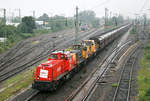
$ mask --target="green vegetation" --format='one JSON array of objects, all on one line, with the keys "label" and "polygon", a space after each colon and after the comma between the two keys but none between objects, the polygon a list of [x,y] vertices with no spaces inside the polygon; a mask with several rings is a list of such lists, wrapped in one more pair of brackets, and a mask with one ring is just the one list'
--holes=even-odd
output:
[{"label": "green vegetation", "polygon": [[27,17],[22,18],[22,22],[18,27],[22,33],[33,33],[33,29],[35,29],[36,28],[35,23],[35,22],[34,18],[30,16],[25,16]]},{"label": "green vegetation", "polygon": [[28,87],[32,82],[32,71],[31,70],[23,73],[21,73],[13,77],[12,78],[5,81],[4,82],[2,85],[2,87],[6,88],[4,91],[0,92],[0,99],[1,101],[6,100],[6,99],[14,94],[15,94],[24,88]]},{"label": "green vegetation", "polygon": [[144,52],[144,56],[141,60],[140,63],[142,67],[139,71],[138,74],[138,79],[139,93],[139,101],[150,101],[150,43],[145,47]]},{"label": "green vegetation", "polygon": [[96,18],[96,15],[94,11],[86,10],[79,13],[79,15],[80,25],[89,24],[87,25],[92,25],[92,27],[99,27],[99,20],[100,19]]},{"label": "green vegetation", "polygon": [[1,53],[6,50],[10,48],[10,47],[14,45],[14,43],[22,39],[21,36],[20,36],[18,31],[16,27],[10,25],[4,26],[6,25],[0,25],[0,37],[5,37],[6,38],[7,36],[7,41],[6,39],[5,43],[0,42],[0,53]]},{"label": "green vegetation", "polygon": [[136,27],[135,26],[130,30],[130,34],[136,34]]},{"label": "green vegetation", "polygon": [[113,87],[117,87],[119,85],[117,83],[113,83],[112,86]]}]

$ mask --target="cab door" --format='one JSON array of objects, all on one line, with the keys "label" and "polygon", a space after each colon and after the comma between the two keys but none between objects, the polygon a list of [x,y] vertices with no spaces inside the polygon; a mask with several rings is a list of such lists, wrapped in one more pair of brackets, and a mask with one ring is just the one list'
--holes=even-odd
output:
[{"label": "cab door", "polygon": [[67,70],[66,65],[65,55],[61,55],[61,59],[62,61],[61,65],[62,69],[62,72],[65,72]]},{"label": "cab door", "polygon": [[64,62],[65,69],[70,71],[69,60],[69,59],[67,55],[65,55]]}]

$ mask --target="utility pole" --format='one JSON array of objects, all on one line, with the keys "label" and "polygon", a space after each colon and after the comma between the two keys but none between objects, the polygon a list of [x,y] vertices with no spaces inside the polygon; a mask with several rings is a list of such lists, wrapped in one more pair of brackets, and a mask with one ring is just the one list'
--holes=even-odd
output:
[{"label": "utility pole", "polygon": [[[3,24],[6,25],[6,9],[4,7],[4,15]],[[6,36],[7,38],[6,34],[6,30],[4,30],[4,49],[6,45],[5,46]]]},{"label": "utility pole", "polygon": [[114,18],[115,22],[116,27],[118,24],[117,18],[117,14],[115,14],[114,16],[115,20]]},{"label": "utility pole", "polygon": [[135,16],[136,20],[135,18],[135,24],[139,23],[138,22],[138,15],[140,14],[135,14]]},{"label": "utility pole", "polygon": [[66,19],[65,25],[67,28],[68,25],[67,16]]},{"label": "utility pole", "polygon": [[147,22],[146,24],[147,20],[146,14],[143,15],[144,21],[144,29],[145,29]]},{"label": "utility pole", "polygon": [[79,25],[78,12],[78,7],[76,7],[76,14],[75,27],[75,44],[78,44],[78,35],[79,29]]},{"label": "utility pole", "polygon": [[112,12],[110,12],[109,20],[111,25],[113,25],[112,20]]},{"label": "utility pole", "polygon": [[4,15],[3,24],[6,25],[6,9],[4,9]]},{"label": "utility pole", "polygon": [[105,26],[107,26],[108,20],[108,10],[109,9],[105,8]]},{"label": "utility pole", "polygon": [[21,23],[21,9],[19,8],[14,10],[18,12],[18,14],[17,18],[18,20],[16,21]]},{"label": "utility pole", "polygon": [[144,26],[146,26],[146,23],[147,19],[146,14],[143,15],[144,19]]},{"label": "utility pole", "polygon": [[12,21],[13,23],[14,19],[14,12],[12,12],[11,22]]},{"label": "utility pole", "polygon": [[110,12],[110,20],[112,16],[112,12]]},{"label": "utility pole", "polygon": [[19,19],[21,23],[21,9],[19,9]]},{"label": "utility pole", "polygon": [[33,18],[35,18],[35,11],[33,11]]}]

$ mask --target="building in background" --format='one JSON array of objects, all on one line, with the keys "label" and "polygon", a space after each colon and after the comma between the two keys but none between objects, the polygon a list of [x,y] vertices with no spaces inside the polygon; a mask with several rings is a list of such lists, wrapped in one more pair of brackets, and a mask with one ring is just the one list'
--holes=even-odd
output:
[{"label": "building in background", "polygon": [[0,42],[4,42],[8,39],[6,38],[4,38],[0,37]]}]

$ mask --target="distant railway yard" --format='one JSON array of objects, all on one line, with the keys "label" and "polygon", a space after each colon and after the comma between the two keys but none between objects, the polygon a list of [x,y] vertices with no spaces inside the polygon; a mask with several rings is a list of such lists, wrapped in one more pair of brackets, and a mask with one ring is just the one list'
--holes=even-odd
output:
[{"label": "distant railway yard", "polygon": [[[143,58],[145,55],[145,49],[150,49],[147,45],[149,41],[150,26],[144,26],[141,24],[132,25],[134,24],[123,24],[116,27],[112,27],[108,29],[92,28],[85,31],[80,31],[78,34],[78,44],[74,44],[75,36],[74,29],[65,30],[49,34],[46,34],[26,39],[16,44],[11,48],[5,52],[0,55],[0,101],[66,101],[138,101],[139,99],[143,99],[144,95],[141,90],[143,85],[140,85],[139,83],[141,79],[139,72],[142,66],[140,61],[144,62]],[[136,31],[132,30],[136,27]],[[146,101],[145,99],[140,101]],[[138,95],[141,94],[142,96]]]}]

